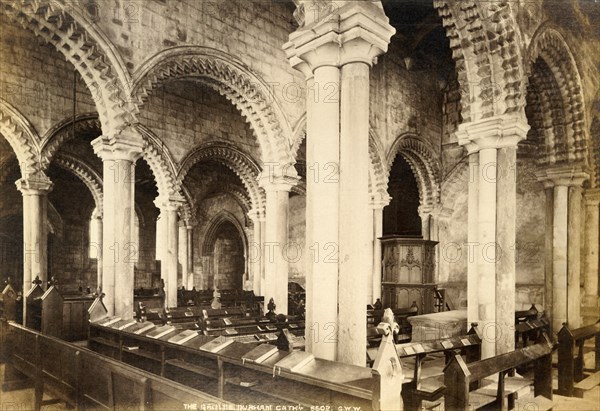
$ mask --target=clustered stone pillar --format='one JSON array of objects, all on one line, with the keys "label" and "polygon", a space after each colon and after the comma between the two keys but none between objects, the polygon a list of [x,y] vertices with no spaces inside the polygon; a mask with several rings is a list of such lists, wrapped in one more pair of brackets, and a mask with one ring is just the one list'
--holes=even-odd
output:
[{"label": "clustered stone pillar", "polygon": [[555,333],[561,328],[563,323],[567,322],[570,328],[578,328],[581,323],[580,310],[581,298],[580,283],[581,261],[581,238],[582,188],[583,182],[590,177],[579,166],[551,166],[540,173],[539,178],[545,185],[547,192],[547,198],[552,201],[552,207],[547,207],[547,213],[553,214],[545,219],[552,224],[545,229],[552,231],[551,252],[551,271],[547,267],[546,274],[551,275],[552,293],[550,297],[546,295],[546,300],[552,301],[551,309],[552,317],[552,328]]},{"label": "clustered stone pillar", "polygon": [[265,222],[264,242],[262,249],[264,269],[264,280],[261,286],[266,305],[272,297],[277,305],[277,313],[288,314],[288,276],[289,272],[287,259],[288,231],[289,191],[297,182],[296,178],[284,176],[274,169],[267,170],[260,183],[266,193]]},{"label": "clustered stone pillar", "polygon": [[385,52],[394,30],[389,24],[381,5],[371,2],[348,2],[323,19],[307,17],[306,25],[290,35],[290,40],[284,47],[292,65],[305,73],[307,80],[307,211],[306,244],[311,251],[307,268],[307,349],[317,357],[364,366],[366,358],[366,321],[364,302],[367,298],[367,286],[373,264],[368,248],[372,243],[372,212],[369,207],[368,177],[369,85],[370,68],[376,57]]},{"label": "clustered stone pillar", "polygon": [[143,139],[135,130],[128,129],[123,131],[118,135],[110,137],[101,136],[91,142],[95,152],[103,160],[103,200],[102,261],[103,271],[101,288],[105,295],[104,302],[110,315],[117,315],[123,318],[132,318],[134,310],[133,298],[134,276],[134,260],[132,250],[132,234],[134,222],[134,204],[135,162],[142,155]]},{"label": "clustered stone pillar", "polygon": [[[22,194],[23,198],[23,293],[25,296],[32,286],[32,282],[37,275],[42,282],[47,283],[47,194],[52,190],[53,184],[46,175],[40,172],[20,179],[16,182],[16,186]],[[27,318],[25,313],[26,307],[26,301],[23,297],[23,319]]]},{"label": "clustered stone pillar", "polygon": [[178,242],[179,238],[178,217],[179,201],[170,199],[164,199],[158,198],[155,202],[160,211],[160,220],[159,224],[163,224],[163,232],[166,239],[166,247],[161,252],[161,276],[165,285],[165,294],[166,298],[165,305],[168,307],[177,307],[178,262]]},{"label": "clustered stone pillar", "polygon": [[583,282],[586,295],[585,298],[591,299],[591,305],[595,305],[598,295],[599,256],[599,251],[600,233],[599,235],[600,189],[587,189],[584,194],[585,204],[585,217],[584,234],[585,238],[584,251],[584,267],[583,271],[584,275]]},{"label": "clustered stone pillar", "polygon": [[[474,285],[469,282],[469,320],[475,315],[473,303],[477,303],[477,316],[483,336],[482,347],[482,359],[514,350],[515,267],[514,251],[516,236],[516,149],[518,142],[525,138],[529,127],[521,116],[498,116],[460,125],[457,134],[460,144],[468,147],[471,172],[476,172],[477,177],[469,180],[469,230],[468,234],[469,248],[477,257],[468,266],[468,280],[472,282],[477,281],[477,297],[472,299],[475,293]],[[475,225],[477,230],[471,229]]]}]

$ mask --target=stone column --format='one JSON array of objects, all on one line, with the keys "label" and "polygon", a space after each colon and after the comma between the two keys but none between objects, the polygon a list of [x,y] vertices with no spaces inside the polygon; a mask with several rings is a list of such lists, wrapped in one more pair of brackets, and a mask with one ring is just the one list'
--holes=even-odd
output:
[{"label": "stone column", "polygon": [[182,221],[178,228],[178,261],[181,266],[181,283],[187,290],[187,286],[188,272],[189,271],[188,264],[188,239],[187,228],[186,224]]},{"label": "stone column", "polygon": [[599,250],[600,234],[599,236],[600,189],[587,189],[584,196],[585,200],[585,220],[584,233],[585,237],[584,252],[584,262],[583,277],[584,289],[587,297],[591,297],[594,302],[598,296],[599,255]]},{"label": "stone column", "polygon": [[[544,310],[549,318],[552,319],[554,311],[554,304],[553,291],[554,287],[553,282],[554,277],[553,272],[553,263],[554,259],[553,254],[554,235],[553,231],[554,221],[554,191],[551,181],[547,180],[543,181],[545,194],[545,247],[544,260],[545,268],[544,273],[545,277],[544,296]],[[555,331],[553,323],[550,321],[550,333],[553,334],[557,332],[560,328]]]},{"label": "stone column", "polygon": [[368,291],[369,291],[367,303],[371,304],[381,297],[382,265],[382,250],[381,243],[379,239],[383,234],[383,208],[388,205],[391,199],[387,194],[378,193],[371,198],[370,206],[372,217],[372,223],[368,226],[372,233],[371,252],[370,259],[372,260],[371,269],[372,277],[368,285]]},{"label": "stone column", "polygon": [[289,192],[292,186],[297,183],[297,179],[281,175],[279,172],[272,170],[263,175],[260,183],[266,194],[264,246],[263,250],[264,262],[264,284],[262,285],[266,304],[272,297],[277,305],[276,313],[288,314],[288,277],[289,269],[286,254],[288,243],[288,226]]},{"label": "stone column", "polygon": [[161,276],[165,285],[166,307],[177,307],[178,245],[179,230],[178,227],[178,211],[180,202],[172,199],[156,198],[155,203],[160,209],[161,220],[164,225],[164,234],[166,238],[165,244],[166,246],[161,252]]},{"label": "stone column", "polygon": [[186,225],[187,247],[187,256],[186,254],[187,262],[187,273],[185,273],[186,285],[187,289],[191,290],[194,286],[194,271],[193,248],[193,225]]},{"label": "stone column", "polygon": [[547,221],[551,219],[552,225],[546,228],[552,232],[552,283],[551,308],[553,333],[561,329],[563,323],[567,322],[570,328],[576,328],[580,326],[581,320],[580,314],[581,296],[580,286],[581,258],[581,217],[582,183],[590,177],[584,172],[582,167],[574,166],[558,166],[550,167],[540,173],[538,177],[552,194],[552,219],[547,217]]},{"label": "stone column", "polygon": [[23,199],[23,293],[26,294],[32,286],[33,279],[38,276],[41,281],[45,283],[47,282],[47,208],[44,203],[47,203],[47,194],[53,189],[53,184],[45,174],[41,173],[37,173],[26,178],[19,179],[16,183],[18,190],[22,193]]},{"label": "stone column", "polygon": [[366,318],[363,303],[366,299],[367,281],[364,277],[372,265],[367,250],[372,238],[368,221],[372,218],[368,203],[368,130],[369,108],[369,71],[376,57],[386,51],[389,40],[394,31],[380,6],[372,2],[348,2],[336,10],[336,19],[307,19],[306,26],[291,34],[284,48],[292,66],[304,72],[307,78],[307,239],[306,244],[312,252],[311,261],[307,270],[307,303],[307,349],[318,357],[355,364],[364,365],[366,350],[365,346]]},{"label": "stone column", "polygon": [[[483,334],[482,349],[482,358],[488,358],[514,349],[515,262],[514,258],[516,215],[516,149],[518,142],[525,138],[529,127],[523,117],[518,115],[512,116],[507,115],[485,119],[460,125],[457,134],[460,144],[468,147],[471,176],[469,183],[469,228],[468,235],[469,257],[476,255],[474,260],[469,259],[468,268],[468,281],[473,282],[477,281],[477,297],[472,283],[468,285],[469,305],[468,316],[470,321],[476,314]],[[473,302],[477,302],[477,312],[474,311]]]},{"label": "stone column", "polygon": [[93,239],[97,253],[97,284],[96,288],[102,285],[102,280],[103,271],[102,264],[102,251],[103,229],[103,218],[101,212],[96,211],[96,213],[94,217],[96,226],[96,230],[97,238]]},{"label": "stone column", "polygon": [[476,149],[476,146],[467,146],[469,150],[469,169],[468,192],[468,213],[467,236],[467,312],[468,325],[474,322],[479,322],[479,276],[478,267],[479,255],[477,245],[479,240],[478,235],[478,225],[479,217],[478,213],[479,205],[479,153]]},{"label": "stone column", "polygon": [[253,233],[252,237],[253,239],[248,251],[248,259],[251,265],[251,270],[253,277],[253,290],[256,295],[261,295],[261,287],[262,271],[261,267],[263,262],[264,257],[262,252],[264,241],[262,237],[262,223],[264,220],[264,216],[262,210],[251,210],[248,214],[253,223]]},{"label": "stone column", "polygon": [[135,162],[141,156],[143,145],[143,138],[134,130],[128,129],[111,138],[100,136],[92,142],[93,150],[103,161],[103,217],[102,264],[103,268],[102,283],[102,290],[105,294],[104,302],[110,315],[117,315],[123,318],[132,318],[134,310],[133,298],[134,276],[134,265],[135,259],[131,249],[133,245],[131,238],[134,222],[134,204]]},{"label": "stone column", "polygon": [[[366,339],[366,320],[364,304],[356,304],[360,301],[366,301],[366,290],[370,277],[364,275],[372,269],[372,254],[366,251],[372,246],[372,212],[369,206],[369,195],[368,182],[370,158],[368,145],[369,131],[369,79],[371,60],[367,63],[361,61],[348,63],[342,66],[341,75],[340,181],[339,278],[339,302],[338,361],[364,366],[366,359],[365,343]],[[371,48],[370,42],[364,41],[359,45]],[[359,57],[368,56],[366,51]]]}]

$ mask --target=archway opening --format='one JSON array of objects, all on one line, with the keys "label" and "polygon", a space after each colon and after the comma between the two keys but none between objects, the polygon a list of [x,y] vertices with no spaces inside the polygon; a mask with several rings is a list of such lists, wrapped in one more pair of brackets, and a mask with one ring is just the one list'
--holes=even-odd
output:
[{"label": "archway opening", "polygon": [[214,229],[212,238],[206,239],[211,242],[205,246],[211,251],[211,271],[208,276],[209,288],[228,289],[243,289],[245,269],[244,242],[238,229],[233,223],[227,220],[222,220]]},{"label": "archway opening", "polygon": [[383,215],[383,235],[421,236],[422,230],[422,225],[418,210],[420,204],[419,191],[417,181],[409,164],[401,154],[397,154],[391,169],[388,187],[388,193],[392,198],[390,204],[384,208]]}]

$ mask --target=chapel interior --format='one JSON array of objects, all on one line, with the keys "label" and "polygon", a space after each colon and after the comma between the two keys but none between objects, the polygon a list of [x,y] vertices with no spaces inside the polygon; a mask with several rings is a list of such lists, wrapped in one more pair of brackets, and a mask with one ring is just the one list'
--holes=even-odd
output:
[{"label": "chapel interior", "polygon": [[2,409],[200,409],[208,404],[219,409],[312,409],[438,410],[511,409],[600,410],[600,2],[589,0],[7,0],[0,3],[0,404]]}]

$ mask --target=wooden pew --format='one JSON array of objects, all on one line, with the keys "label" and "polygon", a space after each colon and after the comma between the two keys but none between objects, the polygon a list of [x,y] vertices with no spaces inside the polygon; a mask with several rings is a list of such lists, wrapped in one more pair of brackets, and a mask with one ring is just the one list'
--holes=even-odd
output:
[{"label": "wooden pew", "polygon": [[33,287],[25,294],[24,298],[25,302],[24,304],[25,308],[23,313],[25,326],[39,331],[41,330],[42,316],[42,307],[41,298],[45,292],[41,286],[41,281],[37,276],[33,283]]},{"label": "wooden pew", "polygon": [[549,333],[549,322],[544,312],[540,314],[535,305],[533,305],[529,310],[517,311],[515,313],[515,348],[519,348],[527,346],[530,343],[535,343],[544,332]]},{"label": "wooden pew", "polygon": [[0,317],[8,321],[17,321],[17,293],[8,281],[0,294]]},{"label": "wooden pew", "polygon": [[[446,389],[444,396],[446,410],[470,410],[489,405],[501,409],[513,409],[516,392],[530,385],[531,381],[508,376],[516,367],[529,362],[534,362],[534,378],[533,382],[535,398],[529,403],[538,410],[550,409],[552,405],[552,356],[553,346],[545,333],[539,343],[507,353],[476,362],[466,363],[460,355],[454,355],[444,370],[444,377]],[[497,375],[497,384],[485,379]]]},{"label": "wooden pew", "polygon": [[[0,325],[0,333],[9,351],[7,367],[16,370],[33,381],[35,390],[34,402],[36,411],[40,410],[42,406],[62,402],[78,410],[93,409],[113,410],[118,409],[184,409],[184,404],[196,404],[198,408],[202,404],[217,407],[233,406],[225,401],[158,376],[110,359],[85,349],[15,324],[2,321]],[[42,400],[45,393],[55,398],[48,400]],[[11,380],[5,386],[10,386]]]},{"label": "wooden pew", "polygon": [[[558,334],[558,387],[557,394],[565,396],[575,396],[582,397],[584,391],[592,388],[600,382],[600,320],[594,324],[573,330],[569,329],[565,322]],[[587,339],[591,339],[595,339],[594,345],[595,355],[594,374],[590,376],[586,376],[584,372],[584,345]],[[577,354],[573,353],[577,348]]]},{"label": "wooden pew", "polygon": [[150,338],[147,333],[137,335],[125,330],[117,330],[91,323],[90,332],[95,345],[101,340],[108,341],[115,353],[114,357],[148,369],[163,376],[202,388],[221,398],[233,396],[241,403],[255,403],[256,393],[269,402],[280,402],[313,406],[331,407],[340,405],[359,406],[363,409],[401,410],[401,395],[402,367],[394,347],[391,333],[385,334],[372,369],[317,359],[298,370],[290,371],[276,366],[278,361],[293,353],[278,350],[261,363],[245,361],[244,356],[259,344],[246,344],[234,341],[224,348],[214,353],[198,349],[215,338],[198,334],[183,344],[168,342],[182,330],[175,330],[157,339]]},{"label": "wooden pew", "polygon": [[439,368],[439,373],[434,370],[428,370],[427,378],[423,378],[423,363],[427,356],[443,353],[446,365],[455,354],[463,355],[466,363],[478,361],[481,355],[481,337],[477,329],[477,324],[473,322],[472,327],[466,335],[444,339],[396,345],[397,352],[402,361],[409,359],[414,359],[413,376],[406,379],[402,389],[405,411],[421,410],[423,401],[436,401],[442,397],[445,390],[443,368]]},{"label": "wooden pew", "polygon": [[63,328],[62,331],[62,338],[67,341],[77,341],[87,339],[88,333],[88,311],[95,299],[94,294],[88,294],[79,293],[75,294],[63,294],[62,319]]},{"label": "wooden pew", "polygon": [[[411,306],[407,308],[401,308],[393,309],[394,317],[397,324],[399,325],[400,331],[395,337],[397,343],[410,341],[411,337],[411,330],[412,328],[407,319],[412,316],[418,315],[418,307],[414,301]],[[367,340],[370,345],[377,345],[380,337],[375,330],[376,327],[380,322],[384,312],[383,309],[378,310],[367,308]]]}]

